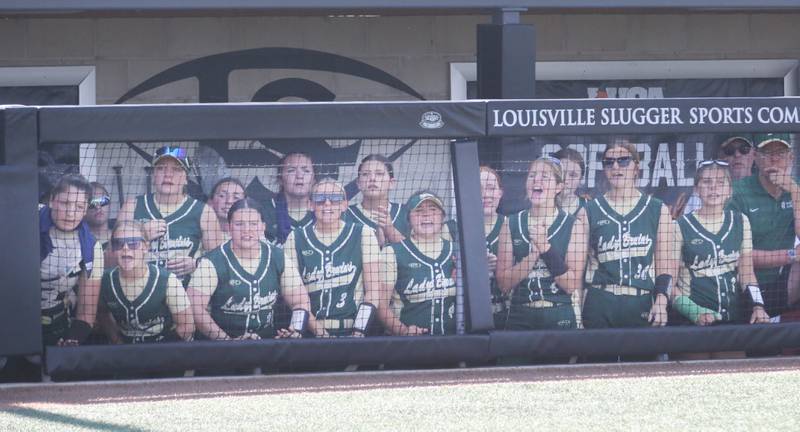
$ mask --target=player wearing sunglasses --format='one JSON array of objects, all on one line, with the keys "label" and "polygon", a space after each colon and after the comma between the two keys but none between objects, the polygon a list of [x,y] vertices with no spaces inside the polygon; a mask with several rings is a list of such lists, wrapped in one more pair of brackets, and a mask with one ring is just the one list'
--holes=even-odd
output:
[{"label": "player wearing sunglasses", "polygon": [[362,196],[362,202],[350,206],[345,214],[345,218],[362,224],[376,230],[381,248],[388,243],[399,242],[403,240],[408,230],[407,221],[407,211],[403,205],[389,200],[389,194],[396,184],[393,166],[390,160],[384,156],[376,154],[372,154],[365,157],[359,165],[357,183]]},{"label": "player wearing sunglasses", "polygon": [[143,222],[144,238],[149,241],[150,262],[165,268],[187,282],[190,274],[195,270],[196,256],[201,246],[206,251],[214,249],[222,243],[223,237],[216,215],[211,207],[188,196],[186,190],[190,168],[188,156],[184,148],[166,146],[157,150],[153,159],[153,192],[128,200],[119,212],[118,220],[135,220]]},{"label": "player wearing sunglasses", "polygon": [[695,192],[703,203],[699,209],[677,219],[679,229],[676,234],[681,246],[681,258],[673,303],[674,308],[686,319],[697,325],[710,325],[715,323],[736,322],[740,321],[739,310],[740,291],[744,293],[750,307],[745,322],[754,323],[768,322],[769,318],[764,309],[763,300],[753,271],[751,234],[749,221],[740,212],[725,208],[733,190],[729,162],[717,160],[710,160],[699,163],[695,176]]},{"label": "player wearing sunglasses", "polygon": [[763,134],[755,137],[756,149],[755,163],[758,169],[758,173],[734,183],[731,206],[749,218],[752,230],[753,262],[755,269],[755,275],[762,293],[766,311],[771,317],[777,316],[786,310],[788,303],[787,287],[791,265],[799,263],[800,247],[796,245],[796,236],[800,231],[800,187],[792,175],[794,164],[794,155],[791,137],[787,134]]},{"label": "player wearing sunglasses", "polygon": [[276,324],[275,309],[279,296],[283,297],[292,308],[301,311],[309,311],[309,302],[294,263],[284,259],[284,251],[273,244],[262,241],[265,225],[262,218],[262,208],[254,199],[246,198],[235,202],[228,210],[227,222],[229,226],[231,239],[204,256],[190,282],[188,289],[199,337],[215,340],[238,340],[280,337],[299,337],[303,326],[278,329]]},{"label": "player wearing sunglasses", "polygon": [[146,259],[148,242],[144,238],[142,224],[130,221],[120,221],[114,228],[110,242],[112,253],[116,259],[117,266],[104,274],[101,285],[100,296],[101,309],[111,314],[118,330],[118,340],[124,343],[141,343],[182,340],[191,340],[194,332],[194,323],[188,297],[178,277],[163,268],[147,263]]},{"label": "player wearing sunglasses", "polygon": [[406,204],[409,211],[410,236],[399,243],[394,243],[383,249],[381,261],[380,290],[369,290],[370,302],[378,305],[378,314],[387,331],[396,335],[413,335],[430,334],[435,335],[454,334],[456,329],[455,304],[456,294],[454,248],[452,242],[442,238],[443,223],[445,215],[443,202],[431,192],[419,192],[412,195]]},{"label": "player wearing sunglasses", "polygon": [[527,195],[532,207],[510,216],[500,235],[497,269],[498,285],[501,291],[511,296],[511,303],[506,329],[517,330],[554,329],[575,329],[578,325],[581,310],[573,305],[572,294],[582,288],[586,254],[586,231],[583,221],[557,207],[556,200],[565,187],[560,160],[549,157],[541,157],[530,164],[526,184]]},{"label": "player wearing sunglasses", "polygon": [[288,237],[285,245],[286,259],[295,263],[310,298],[311,312],[317,320],[314,331],[317,336],[363,336],[373,318],[375,306],[365,302],[365,287],[372,287],[377,274],[380,251],[374,230],[361,224],[343,220],[342,216],[349,206],[344,188],[337,182],[331,179],[323,179],[311,189],[311,207],[315,220],[311,224],[296,228]]},{"label": "player wearing sunglasses", "polygon": [[674,239],[675,225],[670,216],[667,207],[659,200],[637,190],[639,171],[639,156],[635,145],[621,139],[608,145],[603,154],[603,172],[611,188],[605,194],[596,198],[588,203],[586,209],[589,233],[589,263],[586,274],[587,291],[583,311],[583,323],[586,328],[662,326],[667,322],[667,304],[673,277],[676,273],[678,260],[677,245]]}]

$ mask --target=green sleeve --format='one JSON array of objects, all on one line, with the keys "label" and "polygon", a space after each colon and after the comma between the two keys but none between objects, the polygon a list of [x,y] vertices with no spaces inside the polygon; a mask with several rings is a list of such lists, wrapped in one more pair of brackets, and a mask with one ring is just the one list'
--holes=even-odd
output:
[{"label": "green sleeve", "polygon": [[684,316],[696,324],[699,317],[704,314],[713,314],[718,321],[722,318],[720,314],[712,310],[700,306],[691,300],[689,296],[682,295],[677,297],[673,302],[673,306]]}]

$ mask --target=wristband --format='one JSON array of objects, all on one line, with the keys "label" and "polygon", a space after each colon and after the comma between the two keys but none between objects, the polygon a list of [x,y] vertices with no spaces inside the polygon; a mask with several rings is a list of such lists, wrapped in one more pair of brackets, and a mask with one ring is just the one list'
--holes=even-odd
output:
[{"label": "wristband", "polygon": [[750,296],[753,306],[764,306],[764,303],[760,288],[759,286],[755,285],[746,285],[746,289]]},{"label": "wristband", "polygon": [[368,328],[373,320],[374,314],[376,307],[370,303],[366,302],[363,302],[359,305],[354,322],[353,329],[364,334],[365,334]]},{"label": "wristband", "polygon": [[65,339],[70,340],[74,340],[81,344],[87,339],[92,329],[91,325],[84,321],[80,320],[72,320],[69,330]]},{"label": "wristband", "polygon": [[788,249],[786,252],[790,262],[790,264],[796,263],[798,261],[797,258],[797,253],[795,249]]},{"label": "wristband", "polygon": [[307,311],[303,309],[294,309],[292,312],[290,327],[296,331],[301,332],[306,328],[308,322],[309,316]]},{"label": "wristband", "polygon": [[672,276],[668,274],[662,274],[657,276],[655,280],[655,287],[654,289],[655,295],[662,294],[669,298],[669,294],[672,288]]},{"label": "wristband", "polygon": [[554,250],[555,248],[551,246],[547,251],[543,253],[539,256],[545,264],[553,277],[557,277],[562,275],[568,271],[568,267],[564,259],[558,252]]}]

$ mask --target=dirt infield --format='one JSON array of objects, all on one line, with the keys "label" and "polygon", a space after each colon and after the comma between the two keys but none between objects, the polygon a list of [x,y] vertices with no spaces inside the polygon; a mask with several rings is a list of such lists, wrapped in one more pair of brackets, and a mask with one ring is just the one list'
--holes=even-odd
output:
[{"label": "dirt infield", "polygon": [[311,392],[351,391],[388,388],[405,388],[427,386],[602,379],[700,375],[800,370],[800,357],[782,357],[766,359],[722,360],[684,362],[624,363],[604,364],[470,368],[435,370],[422,370],[272,375],[120,381],[0,385],[0,409],[20,404],[36,403],[85,404],[190,399]]}]

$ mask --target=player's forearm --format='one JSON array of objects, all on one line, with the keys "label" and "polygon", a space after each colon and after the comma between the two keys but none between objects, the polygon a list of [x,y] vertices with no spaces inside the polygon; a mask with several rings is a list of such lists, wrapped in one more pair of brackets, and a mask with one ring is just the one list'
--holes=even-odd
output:
[{"label": "player's forearm", "polygon": [[772,250],[760,250],[754,249],[752,252],[753,267],[757,269],[781,267],[793,263],[789,256],[788,249]]},{"label": "player's forearm", "polygon": [[84,279],[83,282],[79,288],[79,293],[76,317],[79,320],[86,322],[90,326],[94,325],[96,318],[99,299],[100,285],[100,279]]},{"label": "player's forearm", "polygon": [[504,268],[500,268],[500,264],[498,264],[497,275],[498,288],[505,294],[509,293],[523,280],[528,276],[536,263],[538,262],[539,254],[534,250],[519,262],[507,268],[505,268],[506,263],[503,263]]}]

